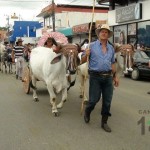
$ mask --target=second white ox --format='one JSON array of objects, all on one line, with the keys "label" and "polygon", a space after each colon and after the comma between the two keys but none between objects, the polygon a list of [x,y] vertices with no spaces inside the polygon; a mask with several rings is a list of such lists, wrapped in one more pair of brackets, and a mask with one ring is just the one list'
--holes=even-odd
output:
[{"label": "second white ox", "polygon": [[[66,70],[68,70],[73,73],[74,72],[76,72],[77,62],[77,46],[75,45],[69,45],[69,49],[66,45],[63,49],[62,47],[62,51],[65,51],[65,54],[61,53],[57,54],[53,52],[53,50],[48,48],[42,47],[38,47],[33,49],[31,53],[30,61],[31,75],[31,79],[32,81],[31,86],[33,89],[33,97],[37,102],[38,98],[36,91],[36,82],[37,80],[44,81],[47,87],[50,97],[50,103],[52,106],[52,112],[56,117],[58,114],[58,109],[56,108],[60,108],[64,105],[63,104],[67,99],[67,91],[68,85],[66,77]],[[56,94],[60,92],[62,92],[62,97],[61,101],[57,106],[56,101]],[[67,52],[67,47],[68,49],[68,51]]]}]

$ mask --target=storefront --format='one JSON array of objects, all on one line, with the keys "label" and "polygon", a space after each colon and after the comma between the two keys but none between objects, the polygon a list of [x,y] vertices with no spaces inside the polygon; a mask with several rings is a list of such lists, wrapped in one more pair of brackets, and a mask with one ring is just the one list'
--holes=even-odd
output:
[{"label": "storefront", "polygon": [[144,45],[147,49],[150,48],[150,19],[148,15],[150,6],[150,1],[146,1],[141,3],[137,3],[124,7],[122,7],[112,11],[109,11],[108,16],[108,24],[112,27],[110,28],[114,31],[114,35],[112,39],[111,38],[111,42],[122,44],[130,43],[136,46],[137,44]]}]

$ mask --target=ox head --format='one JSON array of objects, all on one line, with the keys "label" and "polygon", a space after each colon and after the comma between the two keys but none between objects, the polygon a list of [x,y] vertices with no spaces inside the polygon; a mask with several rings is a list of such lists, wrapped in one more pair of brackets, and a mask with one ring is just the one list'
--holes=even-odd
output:
[{"label": "ox head", "polygon": [[76,71],[78,66],[80,63],[80,61],[78,57],[78,52],[79,46],[74,44],[65,44],[67,45],[63,45],[61,50],[66,58],[66,70],[69,71],[69,74],[75,74]]},{"label": "ox head", "polygon": [[134,51],[134,47],[130,44],[125,44],[123,45],[114,45],[114,48],[116,53],[119,52],[121,53],[121,56],[126,57],[126,55],[131,54],[129,55],[133,55]]},{"label": "ox head", "polygon": [[129,69],[131,70],[132,65],[133,67],[133,61],[134,47],[130,44],[125,44],[123,45],[122,45],[114,47],[115,49],[115,54],[116,58],[117,62],[116,60],[118,66],[122,69]]}]

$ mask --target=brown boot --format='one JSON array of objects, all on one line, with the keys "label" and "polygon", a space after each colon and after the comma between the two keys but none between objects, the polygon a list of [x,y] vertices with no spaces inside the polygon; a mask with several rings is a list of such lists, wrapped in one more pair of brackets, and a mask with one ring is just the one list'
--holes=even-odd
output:
[{"label": "brown boot", "polygon": [[108,117],[109,116],[102,116],[101,127],[107,132],[111,132],[111,128],[109,127],[107,123]]}]

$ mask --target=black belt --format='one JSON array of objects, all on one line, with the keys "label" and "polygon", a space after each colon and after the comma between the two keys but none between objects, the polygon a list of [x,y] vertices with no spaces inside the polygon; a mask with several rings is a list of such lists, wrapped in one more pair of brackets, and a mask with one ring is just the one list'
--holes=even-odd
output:
[{"label": "black belt", "polygon": [[109,71],[101,71],[97,72],[99,71],[88,70],[88,71],[90,75],[103,76],[111,76],[112,75],[112,71],[111,70]]}]

